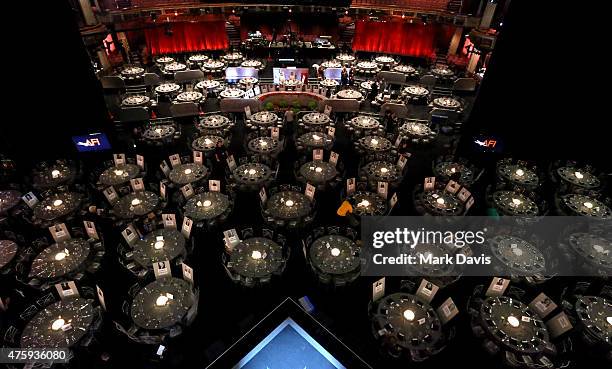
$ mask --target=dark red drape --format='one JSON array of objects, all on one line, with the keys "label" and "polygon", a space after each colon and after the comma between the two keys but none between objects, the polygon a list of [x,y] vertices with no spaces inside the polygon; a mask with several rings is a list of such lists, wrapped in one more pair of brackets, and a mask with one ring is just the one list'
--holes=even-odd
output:
[{"label": "dark red drape", "polygon": [[448,45],[451,36],[454,31],[454,27],[428,24],[429,25],[407,23],[398,21],[386,22],[358,21],[356,24],[355,34],[353,42],[353,49],[358,51],[379,52],[412,56],[419,57],[428,57],[432,55],[437,45],[444,44]]},{"label": "dark red drape", "polygon": [[169,25],[172,35],[168,35],[168,27],[162,26],[145,30],[145,34],[148,48],[152,54],[176,53],[206,50],[213,50],[226,49],[229,44],[224,21],[207,21],[203,22],[174,22]]}]

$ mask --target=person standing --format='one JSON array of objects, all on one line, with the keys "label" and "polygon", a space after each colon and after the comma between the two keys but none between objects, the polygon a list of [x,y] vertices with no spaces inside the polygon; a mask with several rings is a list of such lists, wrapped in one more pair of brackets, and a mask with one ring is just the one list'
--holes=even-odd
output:
[{"label": "person standing", "polygon": [[341,76],[341,84],[343,87],[347,85],[348,83],[348,72],[345,66],[342,67]]}]

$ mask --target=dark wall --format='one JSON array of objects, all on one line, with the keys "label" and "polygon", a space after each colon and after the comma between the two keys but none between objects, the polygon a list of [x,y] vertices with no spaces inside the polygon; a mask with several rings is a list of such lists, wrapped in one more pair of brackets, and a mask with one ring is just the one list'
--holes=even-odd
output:
[{"label": "dark wall", "polygon": [[4,152],[21,161],[43,157],[48,158],[70,156],[76,154],[70,136],[103,130],[109,126],[108,117],[101,89],[82,41],[76,21],[78,10],[71,7],[67,0],[48,2],[37,2],[34,9],[21,9],[28,14],[32,14],[33,20],[20,21],[13,34],[17,37],[18,57],[14,62],[20,65],[18,69],[5,70],[5,74],[19,90],[8,95],[9,101],[3,110],[12,116],[0,124],[0,152]]},{"label": "dark wall", "polygon": [[[596,91],[586,85],[585,81],[595,82],[596,74],[592,73],[590,59],[594,49],[588,44],[595,41],[593,35],[581,35],[587,29],[580,27],[569,27],[564,20],[570,19],[581,20],[574,13],[576,9],[563,9],[565,5],[557,2],[553,5],[527,1],[512,1],[473,110],[467,126],[469,133],[484,131],[501,134],[505,139],[507,148],[513,155],[536,159],[557,158],[578,159],[582,158],[597,160],[608,156],[609,129],[604,127],[606,116],[597,114]],[[467,140],[461,142],[465,149]]]}]

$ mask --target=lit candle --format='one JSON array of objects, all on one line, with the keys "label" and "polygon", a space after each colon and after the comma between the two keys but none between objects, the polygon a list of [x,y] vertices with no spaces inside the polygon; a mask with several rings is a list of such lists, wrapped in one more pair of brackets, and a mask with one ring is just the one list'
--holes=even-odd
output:
[{"label": "lit candle", "polygon": [[124,171],[122,170],[114,170],[114,174],[117,176],[122,176],[124,173]]},{"label": "lit candle", "polygon": [[160,128],[156,128],[155,131],[156,133],[161,134],[162,133],[162,129]]},{"label": "lit candle", "polygon": [[583,179],[584,177],[584,175],[578,171],[577,170],[574,174],[577,179]]},{"label": "lit candle", "polygon": [[365,200],[362,200],[359,204],[358,202],[357,206],[362,207],[367,207],[371,204],[370,203],[369,201],[364,199]]},{"label": "lit candle", "polygon": [[335,257],[339,256],[340,254],[340,250],[337,248],[332,248],[331,251],[331,255]]},{"label": "lit candle", "polygon": [[162,239],[158,239],[154,244],[154,248],[158,250],[163,248],[165,244],[165,241]]},{"label": "lit candle", "polygon": [[523,202],[519,199],[515,198],[512,199],[512,204],[515,206],[517,206],[521,204]]},{"label": "lit candle", "polygon": [[436,201],[439,205],[443,205],[445,202],[444,198],[440,197],[441,198],[437,198]]},{"label": "lit candle", "polygon": [[408,321],[413,321],[414,317],[415,319],[415,314],[412,310],[408,309],[403,312],[403,317]]},{"label": "lit candle", "polygon": [[384,167],[383,167],[379,170],[383,173],[387,173],[389,171],[388,168]]},{"label": "lit candle", "polygon": [[315,170],[315,172],[320,173],[321,173],[323,169],[320,167],[316,167]]},{"label": "lit candle", "polygon": [[65,320],[60,317],[57,317],[59,318],[54,321],[53,320],[52,327],[51,325],[52,330],[57,331],[63,328],[65,324]]},{"label": "lit candle", "polygon": [[263,140],[260,140],[259,142],[261,146],[267,146],[267,142]]},{"label": "lit candle", "polygon": [[518,327],[520,323],[519,319],[513,316],[509,316],[507,319],[508,323],[513,327]]},{"label": "lit candle", "polygon": [[213,141],[208,138],[204,138],[206,139],[204,140],[206,145],[210,145],[212,142]]},{"label": "lit candle", "polygon": [[257,172],[256,171],[255,169],[249,169],[248,172],[248,174],[253,175]]},{"label": "lit candle", "polygon": [[524,171],[522,169],[518,169],[515,171],[516,175],[520,177],[524,175]]},{"label": "lit candle", "polygon": [[168,297],[164,295],[161,295],[157,297],[155,304],[160,307],[163,306],[167,305],[169,298]]},{"label": "lit candle", "polygon": [[140,204],[141,204],[141,200],[137,198],[136,198],[132,200],[131,203],[132,206],[136,206]]},{"label": "lit candle", "polygon": [[455,173],[456,172],[456,168],[455,167],[451,167],[450,170],[451,173]]},{"label": "lit candle", "polygon": [[261,259],[262,257],[262,255],[260,251],[256,250],[255,250],[253,251],[252,252],[251,257],[256,260]]},{"label": "lit candle", "polygon": [[593,208],[593,203],[589,202],[586,202],[583,204],[586,208],[591,209]]},{"label": "lit candle", "polygon": [[51,174],[53,178],[58,178],[60,174],[60,171],[56,169],[52,171]]},{"label": "lit candle", "polygon": [[321,139],[321,136],[319,136],[315,134],[313,135],[313,139],[317,141]]},{"label": "lit candle", "polygon": [[607,317],[606,319],[608,323],[608,324],[612,325],[612,316]]},{"label": "lit candle", "polygon": [[377,146],[379,142],[377,139],[373,139],[372,138],[371,143],[373,146]]},{"label": "lit candle", "polygon": [[286,206],[290,207],[294,205],[294,201],[290,200],[287,200],[285,203]]},{"label": "lit candle", "polygon": [[192,173],[192,170],[189,168],[188,168],[184,170],[184,174],[188,175]]},{"label": "lit candle", "polygon": [[56,208],[57,207],[61,205],[62,205],[63,201],[60,199],[58,199],[54,201],[53,204]]},{"label": "lit candle", "polygon": [[65,252],[58,252],[54,257],[56,261],[61,261],[65,259],[67,255],[67,253]]}]

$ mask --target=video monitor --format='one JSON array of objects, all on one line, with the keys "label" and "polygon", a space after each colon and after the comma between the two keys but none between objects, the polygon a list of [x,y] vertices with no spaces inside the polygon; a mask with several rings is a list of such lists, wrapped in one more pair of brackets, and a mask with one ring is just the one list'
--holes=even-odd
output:
[{"label": "video monitor", "polygon": [[258,69],[250,67],[228,67],[225,72],[226,74],[226,78],[227,82],[232,83],[238,82],[240,79],[248,77],[258,78]]}]

